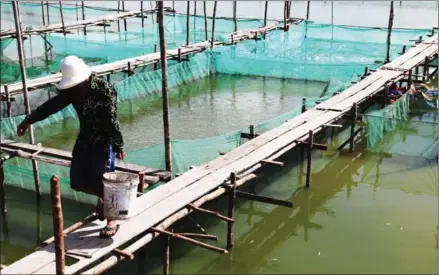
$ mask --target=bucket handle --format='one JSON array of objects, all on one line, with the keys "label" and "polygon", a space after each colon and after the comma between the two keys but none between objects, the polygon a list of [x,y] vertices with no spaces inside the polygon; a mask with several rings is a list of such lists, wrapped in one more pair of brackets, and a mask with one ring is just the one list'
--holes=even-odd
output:
[{"label": "bucket handle", "polygon": [[[125,166],[126,170],[129,170],[128,166],[124,159],[121,159],[121,160]],[[133,182],[133,180],[131,176],[129,177],[130,179],[130,184],[134,183]]]}]

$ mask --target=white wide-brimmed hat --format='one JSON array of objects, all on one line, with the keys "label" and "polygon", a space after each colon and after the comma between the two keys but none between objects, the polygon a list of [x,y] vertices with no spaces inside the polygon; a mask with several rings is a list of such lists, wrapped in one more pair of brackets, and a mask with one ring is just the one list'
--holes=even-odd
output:
[{"label": "white wide-brimmed hat", "polygon": [[92,72],[91,68],[87,65],[86,65],[84,61],[76,56],[68,56],[63,58],[61,62],[61,68],[62,78],[57,87],[59,90],[66,89],[73,87],[83,82],[89,78]]}]

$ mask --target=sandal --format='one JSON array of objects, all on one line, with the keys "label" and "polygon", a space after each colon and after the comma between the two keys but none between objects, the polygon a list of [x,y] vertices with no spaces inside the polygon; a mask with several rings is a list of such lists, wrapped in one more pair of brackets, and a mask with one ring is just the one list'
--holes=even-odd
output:
[{"label": "sandal", "polygon": [[[100,232],[100,237],[103,238],[111,238],[116,234],[119,229],[120,225],[118,224],[114,227],[106,225]],[[112,231],[115,233],[110,234],[107,232],[111,232]]]},{"label": "sandal", "polygon": [[104,221],[105,219],[103,211],[104,210],[103,207],[103,203],[102,199],[99,199],[99,200],[96,207],[96,212],[98,216],[98,218],[100,221]]}]

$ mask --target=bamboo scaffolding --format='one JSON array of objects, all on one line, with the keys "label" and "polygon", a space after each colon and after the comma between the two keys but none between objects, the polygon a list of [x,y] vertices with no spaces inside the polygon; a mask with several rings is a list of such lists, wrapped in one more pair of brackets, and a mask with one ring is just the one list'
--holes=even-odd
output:
[{"label": "bamboo scaffolding", "polygon": [[[107,271],[125,259],[124,257],[111,256],[107,259],[94,267],[84,272],[84,274],[101,274]],[[184,208],[169,217],[154,227],[164,230],[166,228],[168,228],[177,221],[183,218],[193,212],[193,210],[189,208]],[[156,232],[150,232],[123,250],[129,253],[133,253],[146,245],[152,241],[152,240],[160,235]],[[219,187],[219,188],[195,201],[191,204],[198,206],[201,206],[205,203],[212,200],[217,198],[227,192],[230,188],[223,187]],[[236,181],[236,187],[241,186],[247,182],[256,178],[256,174],[249,174],[242,177]]]}]

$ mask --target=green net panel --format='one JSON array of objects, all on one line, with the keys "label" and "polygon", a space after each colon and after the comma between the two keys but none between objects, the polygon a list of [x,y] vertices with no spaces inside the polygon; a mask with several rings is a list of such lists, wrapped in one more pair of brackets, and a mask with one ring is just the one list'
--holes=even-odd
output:
[{"label": "green net panel", "polygon": [[[267,36],[266,40],[249,41],[233,46],[221,47],[191,56],[189,60],[181,63],[171,62],[168,68],[168,79],[170,90],[170,97],[177,96],[175,87],[216,74],[255,76],[283,79],[300,79],[327,83],[326,89],[318,94],[302,92],[306,99],[284,114],[264,121],[255,121],[254,125],[256,133],[262,133],[272,129],[301,113],[303,105],[306,109],[313,108],[317,102],[332,96],[334,92],[341,92],[362,74],[365,66],[375,69],[386,56],[386,32],[379,29],[340,27],[309,23],[292,26],[289,32],[275,31]],[[173,173],[181,173],[186,171],[192,166],[196,166],[218,157],[220,152],[227,152],[242,144],[241,133],[248,132],[248,127],[208,138],[178,139],[171,140]],[[137,115],[143,112],[142,101],[161,98],[161,71],[148,68],[129,77],[121,76],[122,80],[115,83],[118,94],[120,116],[122,121],[127,117],[135,120]],[[127,55],[123,51],[140,49],[136,45],[142,45],[141,39],[145,38],[141,32],[139,37],[134,30],[125,39],[115,36],[107,43],[95,34],[88,47],[82,39],[65,38],[56,36],[60,45],[54,45],[54,51],[58,50],[63,55],[72,54],[69,49],[81,56],[87,56],[87,49],[93,52],[88,56],[100,59],[119,59]],[[164,145],[161,143],[127,151],[127,162],[164,169]],[[33,189],[32,169],[29,161],[15,159],[5,165],[7,181],[25,188]],[[43,189],[47,191],[49,177],[53,174],[60,175],[65,196],[88,203],[94,199],[90,196],[74,192],[69,189],[69,174],[66,168],[40,163]],[[396,44],[391,47],[391,59],[395,58],[402,47],[410,39],[429,32],[424,30],[406,32],[397,30],[391,35]],[[46,120],[33,125],[37,128],[43,128],[76,117],[74,109],[70,106]],[[178,16],[169,19],[167,30],[171,35],[181,33],[181,38],[175,37],[175,43],[183,43],[185,35],[185,17]],[[16,125],[24,119],[22,115],[1,119],[1,137],[14,138]],[[218,20],[218,34],[229,33],[234,24],[229,20]],[[57,93],[46,89],[29,93],[34,95],[33,102],[41,102],[45,93]],[[258,20],[239,21],[240,27],[250,27],[260,24]],[[204,29],[200,27],[199,32],[200,40],[204,40],[203,33]],[[145,46],[156,41],[154,36]],[[48,129],[47,138],[53,138]],[[198,34],[194,34],[194,39],[198,39]],[[96,52],[101,47],[103,53]],[[204,19],[197,17],[195,21]],[[196,26],[204,25],[196,22]],[[21,180],[15,180],[21,175]],[[147,47],[146,51],[152,50]]]},{"label": "green net panel", "polygon": [[[372,152],[398,154],[406,156],[423,157],[429,159],[437,158],[438,154],[438,124],[437,109],[430,109],[429,111],[416,109],[413,103],[415,99],[407,93],[394,103],[380,110],[374,110],[369,112],[365,115],[367,126],[367,149]],[[425,99],[417,97],[418,104]]]}]

